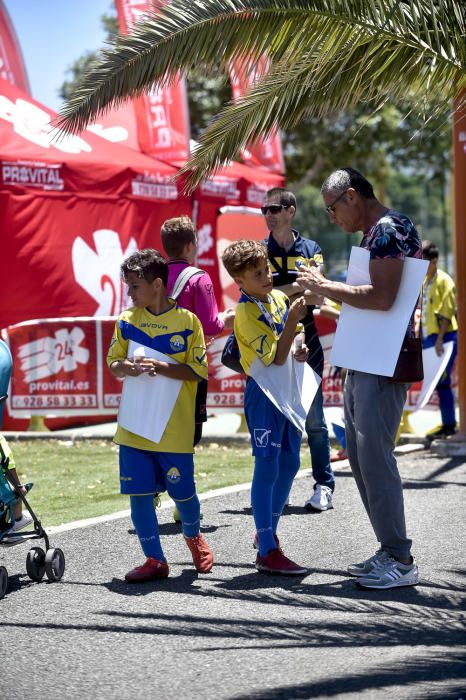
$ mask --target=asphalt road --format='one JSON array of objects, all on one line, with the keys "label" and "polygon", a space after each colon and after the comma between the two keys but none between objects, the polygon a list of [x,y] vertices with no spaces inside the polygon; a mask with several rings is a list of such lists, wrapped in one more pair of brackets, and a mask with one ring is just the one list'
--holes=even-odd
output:
[{"label": "asphalt road", "polygon": [[308,515],[301,507],[313,484],[309,477],[295,481],[290,505],[282,520],[280,535],[286,553],[309,568],[309,574],[300,580],[259,574],[254,570],[253,526],[247,490],[203,501],[203,530],[215,553],[215,567],[210,575],[196,575],[189,554],[169,509],[160,512],[161,533],[171,572],[168,580],[133,586],[124,583],[124,573],[143,560],[129,518],[51,535],[51,543],[64,549],[67,561],[64,579],[58,583],[31,583],[24,570],[28,544],[0,550],[0,561],[10,572],[10,590],[0,602],[0,696],[34,700],[38,698],[203,699],[384,698],[466,698],[466,676],[464,611],[466,572],[464,552],[466,464],[460,460],[442,459],[423,452],[398,460],[405,483],[408,530],[414,541],[421,577],[419,586],[378,592],[362,590],[345,573],[346,565],[372,554],[377,547],[348,469],[339,469],[334,511]]}]

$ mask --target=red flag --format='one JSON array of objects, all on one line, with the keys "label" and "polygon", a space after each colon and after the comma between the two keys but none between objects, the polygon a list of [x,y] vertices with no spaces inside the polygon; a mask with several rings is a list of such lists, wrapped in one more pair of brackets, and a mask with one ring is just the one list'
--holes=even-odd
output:
[{"label": "red flag", "polygon": [[26,70],[18,41],[14,29],[2,0],[0,0],[0,77],[10,83],[17,86],[25,92],[30,93]]},{"label": "red flag", "polygon": [[[153,89],[147,94],[134,100],[139,145],[142,151],[149,154],[170,162],[177,161],[186,161],[189,156],[189,142],[190,134],[186,87],[184,81],[181,79],[174,84],[158,89]],[[123,33],[128,31],[147,14],[157,12],[167,3],[163,0],[116,0],[116,5],[120,28]]]},{"label": "red flag", "polygon": [[[285,170],[280,137],[277,132],[265,138],[258,139],[253,143],[248,144],[241,154],[244,163],[251,166],[260,167],[264,168],[271,172],[283,174]],[[254,83],[259,77],[267,72],[267,61],[263,56],[254,68],[238,60],[230,63],[229,69],[233,98],[236,102],[241,97],[246,94]]]}]

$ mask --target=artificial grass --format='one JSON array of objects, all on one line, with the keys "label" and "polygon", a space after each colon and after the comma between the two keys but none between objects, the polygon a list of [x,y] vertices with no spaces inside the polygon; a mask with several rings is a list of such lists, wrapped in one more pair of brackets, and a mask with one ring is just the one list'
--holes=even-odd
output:
[{"label": "artificial grass", "polygon": [[[118,448],[109,441],[86,440],[82,441],[35,440],[11,442],[10,446],[14,452],[18,474],[23,483],[34,482],[34,487],[28,497],[31,506],[45,527],[116,512],[129,508],[129,498],[119,495]],[[214,489],[251,481],[253,464],[249,443],[222,445],[207,441],[196,448],[196,484],[199,493]],[[308,460],[303,459],[304,466],[308,466]]]}]

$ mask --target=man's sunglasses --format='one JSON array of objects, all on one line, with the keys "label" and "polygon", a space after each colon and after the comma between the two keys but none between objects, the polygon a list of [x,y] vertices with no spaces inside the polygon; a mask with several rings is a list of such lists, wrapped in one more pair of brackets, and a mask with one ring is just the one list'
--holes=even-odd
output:
[{"label": "man's sunglasses", "polygon": [[268,214],[266,213],[276,214],[280,213],[283,209],[288,209],[292,205],[287,205],[277,204],[275,205],[268,205],[261,207],[261,213],[264,215]]},{"label": "man's sunglasses", "polygon": [[325,207],[325,211],[330,215],[330,214],[334,215],[335,211],[334,207],[337,202],[346,194],[347,190],[345,190],[329,205]]}]

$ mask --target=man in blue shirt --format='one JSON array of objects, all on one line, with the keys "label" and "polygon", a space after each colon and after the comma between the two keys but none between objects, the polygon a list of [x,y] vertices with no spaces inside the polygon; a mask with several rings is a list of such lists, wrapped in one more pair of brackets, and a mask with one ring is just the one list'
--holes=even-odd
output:
[{"label": "man in blue shirt", "polygon": [[[321,249],[315,241],[304,238],[292,227],[292,221],[296,211],[296,198],[292,192],[282,188],[273,188],[266,193],[262,210],[269,232],[266,242],[273,279],[273,287],[282,291],[289,297],[291,302],[305,294],[307,302],[307,313],[302,322],[305,330],[305,342],[309,352],[308,363],[315,372],[322,376],[324,361],[323,353],[314,320],[313,312],[315,305],[320,303],[320,297],[304,290],[297,280],[298,269],[307,269],[311,264],[324,265]],[[324,511],[333,508],[333,493],[335,486],[334,474],[330,462],[330,451],[328,431],[323,410],[323,398],[321,386],[318,391],[307,417],[306,430],[311,457],[313,477],[315,481],[313,493],[304,505],[307,510]]]}]

